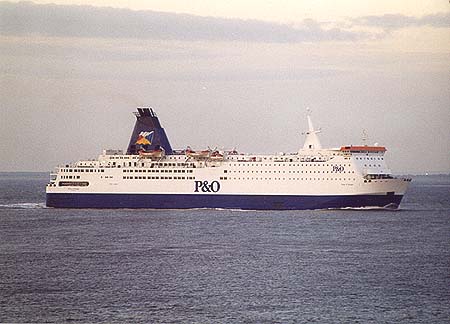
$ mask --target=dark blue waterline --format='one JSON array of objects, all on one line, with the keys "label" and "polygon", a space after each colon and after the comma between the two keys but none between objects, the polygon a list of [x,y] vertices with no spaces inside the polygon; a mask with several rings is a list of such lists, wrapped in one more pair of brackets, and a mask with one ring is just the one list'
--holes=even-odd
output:
[{"label": "dark blue waterline", "polygon": [[397,208],[401,201],[403,195],[352,195],[318,196],[278,195],[226,195],[204,194],[197,195],[191,194],[116,194],[70,193],[46,193],[46,203],[47,207],[66,208],[135,208],[170,209],[215,208],[253,210],[295,210],[357,207],[392,207]]}]

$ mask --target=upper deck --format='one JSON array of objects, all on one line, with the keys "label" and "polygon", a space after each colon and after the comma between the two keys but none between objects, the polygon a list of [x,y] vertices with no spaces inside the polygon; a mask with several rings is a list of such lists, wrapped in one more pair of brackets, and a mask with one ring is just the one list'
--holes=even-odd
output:
[{"label": "upper deck", "polygon": [[100,168],[152,167],[193,167],[197,168],[212,167],[216,167],[225,164],[236,162],[250,163],[259,162],[300,162],[304,163],[321,162],[327,162],[338,157],[349,159],[345,151],[331,150],[322,150],[314,152],[309,151],[305,152],[291,153],[263,154],[254,154],[238,153],[235,151],[200,151],[207,152],[200,155],[192,155],[185,151],[178,151],[178,153],[156,157],[152,156],[124,154],[119,150],[104,150],[98,159],[84,160],[59,166],[62,167]]}]

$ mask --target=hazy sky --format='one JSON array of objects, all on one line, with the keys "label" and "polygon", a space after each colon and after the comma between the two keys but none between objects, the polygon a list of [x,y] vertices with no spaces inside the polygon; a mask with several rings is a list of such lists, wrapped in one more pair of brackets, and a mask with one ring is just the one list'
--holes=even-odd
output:
[{"label": "hazy sky", "polygon": [[256,153],[295,152],[304,144],[301,132],[307,129],[305,115],[306,107],[312,108],[314,123],[323,129],[320,135],[323,146],[333,147],[361,143],[363,128],[367,132],[370,142],[386,146],[388,162],[395,173],[450,172],[450,3],[446,1],[299,1],[213,0],[117,1],[103,0],[0,2],[0,171],[49,171],[58,164],[97,156],[105,148],[126,148],[135,119],[132,113],[138,105],[150,105],[156,110],[174,148],[236,147],[239,151]]}]

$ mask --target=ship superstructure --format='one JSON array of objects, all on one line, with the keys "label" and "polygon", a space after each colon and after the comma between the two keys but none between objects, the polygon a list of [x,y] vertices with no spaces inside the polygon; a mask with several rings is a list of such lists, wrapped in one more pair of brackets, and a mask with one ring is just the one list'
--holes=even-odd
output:
[{"label": "ship superstructure", "polygon": [[394,177],[385,162],[385,146],[345,146],[329,149],[322,148],[309,114],[305,143],[302,149],[294,153],[280,153],[273,155],[239,153],[235,150],[205,150],[195,151],[189,147],[182,150],[173,150],[155,112],[150,107],[142,107],[135,114],[137,120],[125,155],[121,150],[106,150],[95,160],[81,161],[60,166],[51,175],[51,179],[47,187],[47,206],[65,208],[163,208],[167,209],[208,208],[221,208],[267,210],[286,209],[311,209],[359,207],[378,207],[397,208],[408,186],[410,179]]}]

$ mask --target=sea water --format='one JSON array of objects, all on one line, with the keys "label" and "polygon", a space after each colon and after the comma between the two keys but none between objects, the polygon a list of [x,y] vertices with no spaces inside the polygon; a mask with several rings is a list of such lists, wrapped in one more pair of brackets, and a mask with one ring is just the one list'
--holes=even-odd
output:
[{"label": "sea water", "polygon": [[46,208],[44,190],[49,174],[33,173],[0,173],[0,322],[167,323],[450,323],[450,176],[415,176],[399,210],[234,211],[224,210],[72,210]]}]

